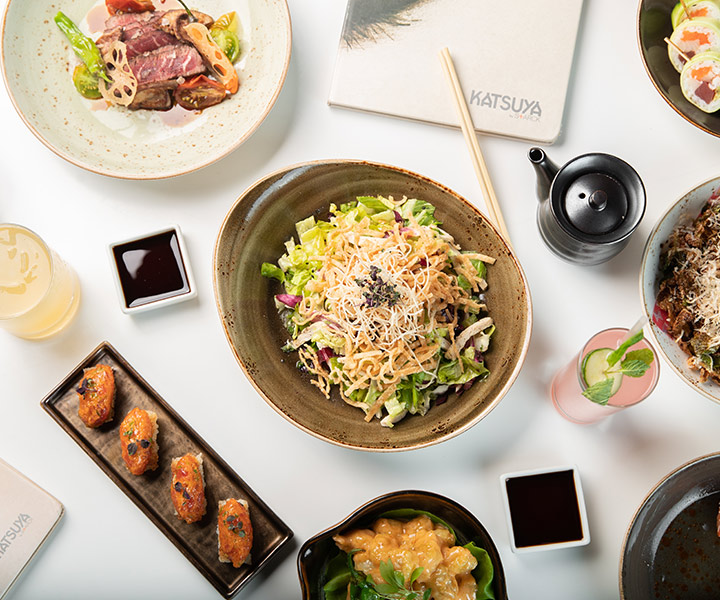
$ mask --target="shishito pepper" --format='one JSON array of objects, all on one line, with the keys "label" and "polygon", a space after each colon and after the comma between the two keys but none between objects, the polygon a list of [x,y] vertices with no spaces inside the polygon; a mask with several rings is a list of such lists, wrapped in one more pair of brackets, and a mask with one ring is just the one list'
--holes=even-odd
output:
[{"label": "shishito pepper", "polygon": [[239,38],[237,34],[238,25],[237,12],[233,11],[223,15],[215,21],[210,30],[210,34],[213,39],[232,63],[236,62],[240,55],[241,51],[241,47]]},{"label": "shishito pepper", "polygon": [[97,77],[101,77],[108,82],[110,82],[105,71],[105,63],[99,50],[93,40],[82,33],[72,20],[71,20],[60,10],[55,17],[54,20],[59,29],[64,33],[73,49],[77,55],[87,67],[89,74]]}]

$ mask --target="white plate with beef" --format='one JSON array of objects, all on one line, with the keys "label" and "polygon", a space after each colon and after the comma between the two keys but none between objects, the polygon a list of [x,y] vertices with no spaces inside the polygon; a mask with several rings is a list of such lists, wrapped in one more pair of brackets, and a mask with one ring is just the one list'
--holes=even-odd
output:
[{"label": "white plate with beef", "polygon": [[[159,179],[187,173],[213,163],[236,149],[254,132],[272,108],[284,82],[291,54],[291,27],[287,0],[189,0],[190,15],[177,0],[63,0],[59,3],[42,3],[29,12],[23,0],[8,0],[2,26],[2,73],[12,101],[26,125],[48,148],[75,165],[100,174],[129,179]],[[73,49],[86,44],[84,53]],[[36,42],[41,31],[42,45]]]},{"label": "white plate with beef", "polygon": [[[696,260],[717,249],[708,236],[698,236],[695,231],[700,223],[701,212],[710,207],[713,212],[718,213],[717,198],[720,191],[720,177],[716,177],[697,186],[674,203],[659,220],[650,234],[643,257],[640,278],[640,289],[644,310],[650,322],[650,330],[658,348],[676,373],[695,390],[720,404],[720,364],[711,365],[718,360],[717,344],[711,340],[717,337],[720,309],[720,282],[709,260]],[[687,240],[692,247],[676,249],[677,241],[672,243],[673,234],[681,225],[690,236]],[[674,307],[668,298],[669,283],[672,283],[673,293],[678,296]],[[702,369],[703,361],[710,361],[710,371]],[[670,281],[673,271],[677,276]],[[702,338],[710,341],[703,345]]]}]

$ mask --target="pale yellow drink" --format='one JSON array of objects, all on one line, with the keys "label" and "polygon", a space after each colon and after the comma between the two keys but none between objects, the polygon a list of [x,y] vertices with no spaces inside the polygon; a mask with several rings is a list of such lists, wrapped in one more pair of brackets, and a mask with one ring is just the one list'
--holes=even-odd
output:
[{"label": "pale yellow drink", "polygon": [[80,296],[79,281],[75,272],[32,231],[14,224],[0,224],[0,327],[17,336],[29,339],[43,339],[61,331],[72,319],[77,312]]}]

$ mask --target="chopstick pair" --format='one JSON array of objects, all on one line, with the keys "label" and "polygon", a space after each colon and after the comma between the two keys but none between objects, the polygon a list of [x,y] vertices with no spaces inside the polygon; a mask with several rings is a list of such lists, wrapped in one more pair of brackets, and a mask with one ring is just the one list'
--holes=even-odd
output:
[{"label": "chopstick pair", "polygon": [[468,147],[476,174],[482,190],[489,216],[509,245],[511,245],[509,233],[498,201],[491,180],[475,131],[453,61],[448,48],[444,48],[440,54],[442,64],[452,89],[453,95],[460,118],[462,131]]}]

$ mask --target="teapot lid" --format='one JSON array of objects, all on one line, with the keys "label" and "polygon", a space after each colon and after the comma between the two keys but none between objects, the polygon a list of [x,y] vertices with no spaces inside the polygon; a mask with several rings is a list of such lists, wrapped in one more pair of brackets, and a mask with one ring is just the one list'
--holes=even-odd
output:
[{"label": "teapot lid", "polygon": [[588,235],[604,235],[617,229],[624,221],[628,214],[629,204],[626,188],[620,181],[608,173],[595,171],[582,174],[568,183],[561,204],[570,224],[578,230]]}]

